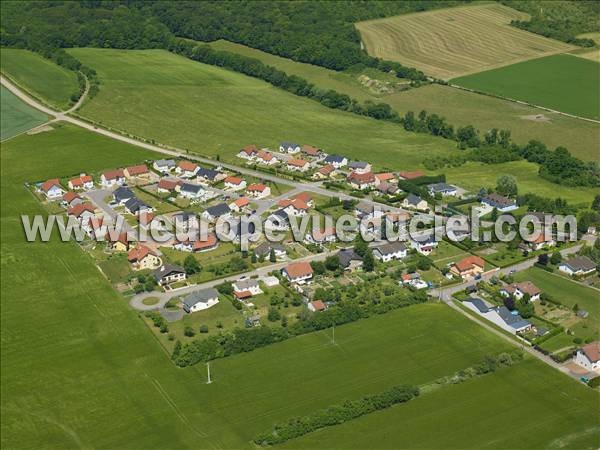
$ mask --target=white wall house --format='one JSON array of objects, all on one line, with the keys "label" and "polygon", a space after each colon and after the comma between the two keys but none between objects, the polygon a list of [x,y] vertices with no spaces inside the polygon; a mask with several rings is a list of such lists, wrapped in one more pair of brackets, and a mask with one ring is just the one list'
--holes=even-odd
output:
[{"label": "white wall house", "polygon": [[589,371],[593,371],[600,374],[600,342],[596,341],[586,345],[577,351],[574,361],[575,363]]},{"label": "white wall house", "polygon": [[405,258],[407,255],[407,250],[406,245],[402,242],[391,242],[389,243],[383,244],[375,248],[373,252],[373,256],[379,260],[383,262],[388,262],[392,260],[399,260]]},{"label": "white wall house", "polygon": [[282,142],[279,147],[279,151],[282,153],[286,153],[293,154],[297,153],[301,151],[301,147],[297,144],[292,142]]},{"label": "white wall house", "polygon": [[192,313],[200,311],[205,310],[219,303],[218,292],[215,288],[210,288],[192,292],[183,299],[183,307],[184,311],[188,313]]},{"label": "white wall house", "polygon": [[49,180],[42,184],[40,190],[49,200],[53,200],[61,198],[66,191],[62,188],[58,179]]}]

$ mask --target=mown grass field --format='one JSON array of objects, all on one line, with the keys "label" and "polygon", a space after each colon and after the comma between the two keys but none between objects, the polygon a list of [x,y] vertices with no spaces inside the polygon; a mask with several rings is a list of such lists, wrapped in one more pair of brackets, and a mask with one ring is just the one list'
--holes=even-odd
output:
[{"label": "mown grass field", "polygon": [[62,110],[68,107],[71,95],[79,90],[76,73],[63,68],[36,53],[26,50],[2,48],[0,52],[1,58],[1,71],[21,86],[26,87],[33,95]]},{"label": "mown grass field", "polygon": [[497,178],[505,174],[514,176],[518,183],[519,194],[530,192],[549,198],[561,197],[572,204],[584,204],[588,208],[596,194],[600,194],[600,188],[565,187],[552,183],[538,176],[538,166],[523,160],[497,164],[486,164],[475,162],[470,162],[458,167],[441,169],[446,175],[449,183],[456,184],[466,189],[476,192],[482,187],[495,187]]},{"label": "mown grass field", "polygon": [[594,61],[568,54],[566,55],[555,55],[518,63],[513,65],[453,79],[452,83],[468,88],[523,101],[563,112],[596,120],[600,119],[600,65]]},{"label": "mown grass field", "polygon": [[117,129],[124,129],[134,134],[209,156],[221,155],[221,159],[240,162],[235,156],[240,148],[250,143],[274,148],[282,141],[288,140],[320,146],[330,152],[336,152],[359,159],[368,152],[373,163],[380,167],[393,165],[397,169],[418,167],[423,158],[455,151],[454,143],[428,136],[405,132],[400,126],[329,109],[313,101],[295,96],[273,87],[262,81],[216,67],[197,63],[161,50],[131,51],[92,49],[72,49],[71,53],[97,70],[101,83],[100,93],[80,110],[81,115]]},{"label": "mown grass field", "polygon": [[[513,140],[522,145],[532,139],[540,140],[551,148],[562,146],[567,148],[576,156],[585,160],[600,160],[598,149],[600,145],[600,125],[497,98],[437,84],[430,85],[405,91],[379,94],[368,89],[358,81],[358,73],[338,72],[321,67],[294,61],[257,50],[240,44],[220,40],[210,43],[213,48],[232,52],[259,59],[264,63],[273,66],[290,74],[301,76],[323,89],[333,89],[362,101],[386,102],[402,115],[411,110],[416,113],[423,110],[443,116],[454,126],[472,125],[482,133],[492,128],[509,129]],[[386,75],[379,72],[371,74],[372,79],[382,79]]]},{"label": "mown grass field", "polygon": [[4,140],[19,134],[37,126],[49,120],[45,114],[30,107],[19,99],[12,93],[2,86],[0,92],[1,99],[0,124],[0,140]]},{"label": "mown grass field", "polygon": [[508,64],[550,54],[567,51],[575,47],[509,26],[512,20],[525,20],[528,15],[494,2],[410,14],[356,23],[356,27],[361,34],[362,40],[369,54],[388,60],[398,61],[410,67],[415,67],[436,78],[449,79],[463,74],[478,72],[486,68]]}]

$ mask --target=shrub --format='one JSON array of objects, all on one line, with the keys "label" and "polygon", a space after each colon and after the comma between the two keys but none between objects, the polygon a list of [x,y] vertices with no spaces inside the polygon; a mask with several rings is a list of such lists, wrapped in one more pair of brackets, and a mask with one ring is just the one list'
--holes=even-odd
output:
[{"label": "shrub", "polygon": [[205,334],[209,332],[209,329],[208,325],[204,324],[199,327],[199,329],[200,333]]}]

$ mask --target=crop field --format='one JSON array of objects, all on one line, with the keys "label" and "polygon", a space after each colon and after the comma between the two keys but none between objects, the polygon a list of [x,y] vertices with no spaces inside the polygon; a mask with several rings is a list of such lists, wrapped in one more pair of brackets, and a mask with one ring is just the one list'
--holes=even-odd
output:
[{"label": "crop field", "polygon": [[43,113],[32,108],[23,102],[8,90],[2,86],[0,93],[2,99],[1,103],[0,126],[0,140],[4,140],[19,134],[37,126],[47,121],[47,116]]},{"label": "crop field", "polygon": [[[385,102],[402,115],[409,111],[417,113],[422,110],[442,116],[455,126],[472,125],[482,133],[492,128],[509,129],[513,140],[521,145],[532,139],[540,140],[550,148],[561,146],[568,148],[572,154],[584,160],[600,160],[600,155],[597,150],[600,145],[600,125],[595,123],[541,110],[537,108],[489,96],[437,84],[433,84],[404,91],[393,90],[389,93],[377,93],[361,84],[356,73],[338,72],[321,67],[294,61],[257,50],[240,44],[219,40],[209,44],[215,49],[228,51],[259,59],[264,63],[275,67],[288,73],[303,77],[322,89],[333,89],[362,101],[368,100]],[[377,72],[368,74],[372,80],[385,81],[386,74]]]},{"label": "crop field", "polygon": [[587,207],[592,202],[595,195],[600,194],[600,188],[590,188],[561,186],[550,182],[538,176],[538,165],[521,160],[498,164],[487,164],[475,162],[469,162],[459,167],[445,168],[439,171],[446,174],[448,182],[472,191],[476,192],[482,187],[495,187],[497,178],[504,174],[514,176],[518,183],[519,194],[528,193],[534,193],[544,197],[551,198],[561,197],[572,204],[583,204]]},{"label": "crop field", "polygon": [[573,46],[518,29],[510,26],[511,20],[522,20],[528,18],[526,14],[495,3],[484,4],[444,9],[410,14],[362,22],[356,24],[368,53],[373,56],[402,63],[410,67],[414,67],[433,77],[444,79],[450,79],[458,76],[533,58],[572,50]]},{"label": "crop field", "polygon": [[449,151],[456,151],[454,143],[429,136],[405,132],[400,126],[329,109],[313,101],[295,96],[273,87],[262,81],[216,67],[197,63],[161,50],[131,51],[93,49],[74,49],[69,51],[84,63],[96,69],[101,82],[100,93],[84,105],[79,114],[105,125],[126,130],[133,134],[209,156],[221,155],[221,159],[240,162],[235,156],[240,148],[250,143],[273,148],[282,141],[289,140],[312,144],[333,152],[341,152],[349,157],[362,158],[367,150],[372,162],[378,167],[388,166],[393,160],[397,169],[418,167],[424,157],[438,155],[447,155]]},{"label": "crop field", "polygon": [[1,71],[17,83],[24,87],[36,97],[45,101],[52,106],[65,110],[69,104],[70,96],[79,90],[76,73],[66,69],[43,57],[36,53],[27,50],[2,48],[0,52],[1,56]]},{"label": "crop field", "polygon": [[588,59],[566,54],[567,55],[555,55],[518,63],[508,66],[454,79],[452,83],[463,87],[514,99],[575,115],[597,120],[600,118],[600,64]]}]

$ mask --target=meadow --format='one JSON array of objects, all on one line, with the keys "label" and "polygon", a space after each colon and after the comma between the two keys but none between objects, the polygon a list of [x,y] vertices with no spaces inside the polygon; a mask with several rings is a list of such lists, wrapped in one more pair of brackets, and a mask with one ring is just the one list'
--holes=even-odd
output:
[{"label": "meadow", "polygon": [[573,46],[518,29],[509,25],[512,20],[525,20],[528,15],[496,3],[487,3],[414,13],[392,17],[361,22],[355,24],[361,35],[362,41],[369,54],[387,60],[397,61],[410,67],[414,67],[435,78],[448,79],[458,76],[533,58],[571,50]]},{"label": "meadow", "polygon": [[444,117],[455,126],[472,125],[482,133],[492,128],[509,129],[513,140],[521,145],[532,139],[540,140],[552,148],[563,146],[569,149],[572,154],[584,160],[600,160],[600,155],[597,149],[600,145],[600,125],[506,100],[438,84],[433,84],[403,91],[394,88],[391,93],[375,92],[359,82],[359,74],[366,73],[372,79],[386,81],[387,74],[376,72],[338,72],[318,66],[297,62],[239,44],[221,40],[210,43],[211,47],[258,59],[289,74],[301,76],[322,89],[333,89],[362,101],[387,102],[394,110],[403,115],[409,111],[417,112],[424,110]]},{"label": "meadow", "polygon": [[[477,362],[486,354],[502,352],[509,345],[442,304],[418,305],[336,328],[336,345],[332,345],[329,331],[315,333],[211,363],[213,384],[207,385],[204,364],[177,370],[144,324],[95,268],[92,259],[72,242],[26,243],[18,215],[44,213],[42,206],[23,186],[23,182],[131,164],[158,155],[66,125],[44,133],[18,137],[1,145],[1,208],[2,282],[1,288],[2,438],[2,448],[65,448],[69,447],[122,448],[251,448],[250,439],[276,422],[401,383],[426,383]],[[433,398],[419,409],[419,417],[435,417],[445,408],[450,408],[450,420],[473,422],[473,408],[456,407],[476,402],[479,382],[497,383],[483,393],[494,394],[494,401],[518,394],[521,402],[535,406],[536,422],[534,437],[548,443],[565,435],[566,427],[584,443],[598,435],[589,421],[598,395],[535,362],[530,363],[543,380],[516,366],[507,370],[528,387],[525,391],[518,382],[502,383],[502,372],[465,385],[475,390],[447,389],[451,397]],[[511,408],[511,433],[531,434],[531,426],[522,424],[532,418],[530,409]],[[325,440],[334,432],[336,446],[349,447],[366,437],[353,431],[340,438],[340,426],[317,434]],[[475,442],[471,428],[454,427],[451,442]],[[429,420],[417,424],[424,437],[440,432],[436,421]],[[373,416],[381,428],[399,427],[394,417]],[[560,409],[569,418],[559,427],[554,420]],[[404,414],[400,406],[382,414]],[[378,439],[389,439],[389,432],[378,434]],[[439,447],[441,441],[429,441],[429,447]],[[481,400],[479,409],[493,403]],[[301,440],[287,444],[302,446]],[[396,446],[403,439],[396,435]]]},{"label": "meadow", "polygon": [[452,83],[466,88],[514,99],[575,115],[597,120],[600,119],[600,67],[599,63],[588,59],[566,54],[567,55],[555,55],[518,63],[512,65],[454,79]]},{"label": "meadow", "polygon": [[25,87],[34,96],[59,109],[64,110],[69,106],[71,95],[78,92],[79,88],[75,72],[66,69],[43,57],[36,53],[27,50],[3,48],[0,50],[1,60],[1,72],[7,75],[19,85]]},{"label": "meadow", "polygon": [[32,108],[20,100],[2,85],[0,93],[2,99],[1,103],[0,120],[0,140],[4,140],[17,135],[37,126],[47,121],[48,117],[43,113]]},{"label": "meadow", "polygon": [[362,158],[367,150],[373,163],[379,167],[388,166],[391,161],[398,161],[397,168],[417,168],[424,157],[445,154],[456,149],[454,143],[430,136],[405,132],[401,126],[326,108],[316,102],[287,93],[262,81],[216,67],[198,63],[162,50],[130,51],[99,49],[73,49],[69,52],[97,71],[101,84],[100,93],[92,100],[83,105],[80,114],[103,125],[126,130],[133,134],[208,156],[220,155],[223,160],[240,162],[234,155],[244,146],[252,143],[273,148],[286,140],[312,144],[331,152],[338,152],[351,157]]},{"label": "meadow", "polygon": [[476,162],[469,162],[458,167],[446,168],[439,170],[446,174],[447,181],[471,191],[476,192],[482,187],[495,187],[497,178],[502,175],[512,175],[517,181],[519,194],[528,193],[534,193],[544,197],[552,198],[560,197],[572,204],[584,204],[587,208],[593,200],[595,195],[600,194],[600,188],[590,188],[561,186],[550,182],[538,176],[538,166],[523,160],[497,164],[487,164]]}]

